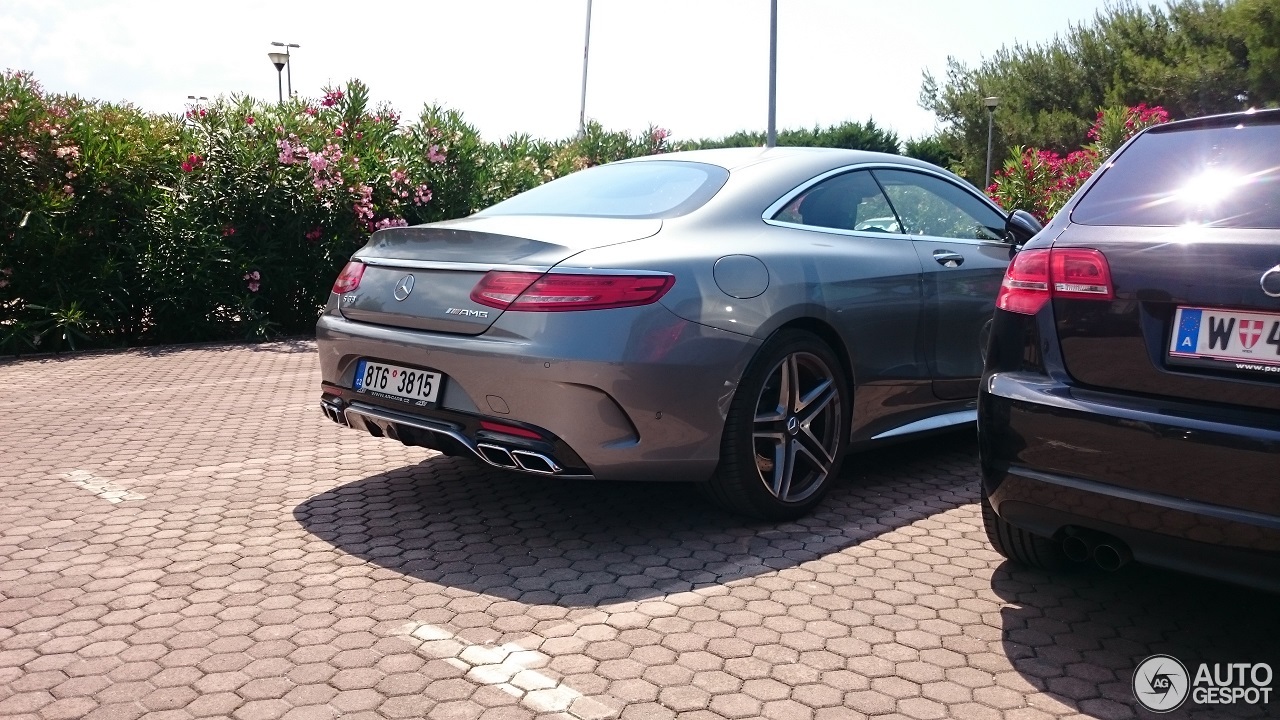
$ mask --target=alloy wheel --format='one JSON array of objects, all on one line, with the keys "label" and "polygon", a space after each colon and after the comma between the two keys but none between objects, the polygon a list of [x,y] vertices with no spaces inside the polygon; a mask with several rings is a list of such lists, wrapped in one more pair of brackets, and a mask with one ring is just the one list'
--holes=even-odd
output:
[{"label": "alloy wheel", "polygon": [[801,502],[820,489],[834,468],[841,440],[841,400],[833,370],[817,355],[807,352],[795,352],[784,357],[769,373],[756,404],[752,436],[758,475],[770,494],[782,502]]}]

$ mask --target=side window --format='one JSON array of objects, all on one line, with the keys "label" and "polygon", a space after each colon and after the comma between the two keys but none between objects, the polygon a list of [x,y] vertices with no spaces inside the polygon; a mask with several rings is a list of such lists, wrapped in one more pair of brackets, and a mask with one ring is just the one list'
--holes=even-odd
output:
[{"label": "side window", "polygon": [[973,195],[952,182],[928,174],[899,170],[878,169],[873,172],[882,185],[907,234],[971,240],[1005,241],[1005,217]]},{"label": "side window", "polygon": [[773,219],[810,226],[870,232],[901,233],[897,218],[876,182],[867,171],[855,171],[827,179],[807,190],[776,214]]}]

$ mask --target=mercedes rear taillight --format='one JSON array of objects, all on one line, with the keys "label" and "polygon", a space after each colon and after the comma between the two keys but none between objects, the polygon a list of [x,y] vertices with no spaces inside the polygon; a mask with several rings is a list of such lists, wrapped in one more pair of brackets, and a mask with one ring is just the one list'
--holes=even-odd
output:
[{"label": "mercedes rear taillight", "polygon": [[996,303],[997,308],[1020,314],[1036,314],[1051,298],[1110,300],[1114,297],[1109,268],[1105,256],[1098,250],[1082,248],[1028,249],[1018,253],[1008,267]]},{"label": "mercedes rear taillight", "polygon": [[510,311],[535,311],[546,312],[609,309],[646,305],[658,301],[675,283],[674,276],[663,274],[644,275],[555,273],[546,274],[500,271],[491,271],[485,275],[471,292],[470,298],[479,304]]},{"label": "mercedes rear taillight", "polygon": [[352,292],[359,287],[365,268],[364,264],[356,261],[352,261],[347,263],[335,281],[332,288],[332,292],[336,294],[343,294]]}]

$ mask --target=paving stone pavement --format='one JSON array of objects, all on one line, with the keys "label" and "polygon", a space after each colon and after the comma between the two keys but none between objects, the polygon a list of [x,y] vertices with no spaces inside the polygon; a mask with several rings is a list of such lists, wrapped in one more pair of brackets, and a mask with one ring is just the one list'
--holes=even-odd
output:
[{"label": "paving stone pavement", "polygon": [[[977,506],[976,444],[964,433],[857,455],[821,510],[797,523],[747,523],[711,508],[689,487],[666,484],[606,484],[521,477],[337,427],[318,410],[319,374],[312,342],[173,348],[12,361],[0,368],[0,718],[481,718],[772,719],[1136,717],[1130,681],[1137,661],[1156,652],[1194,661],[1275,661],[1280,634],[1278,597],[1152,569],[1048,575],[1007,564],[988,546]],[[1280,702],[1219,712],[1184,706],[1182,717],[1280,715]]]}]

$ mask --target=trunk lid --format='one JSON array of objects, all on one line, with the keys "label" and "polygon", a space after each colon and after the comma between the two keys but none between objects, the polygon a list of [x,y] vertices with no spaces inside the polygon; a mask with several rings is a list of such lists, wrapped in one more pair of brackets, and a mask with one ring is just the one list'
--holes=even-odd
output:
[{"label": "trunk lid", "polygon": [[473,335],[485,332],[503,311],[472,302],[470,292],[489,270],[520,270],[541,273],[580,251],[650,237],[661,229],[661,220],[549,216],[474,216],[467,218],[421,226],[384,229],[374,234],[366,246],[352,256],[366,265],[358,290],[342,296],[339,311],[349,320],[404,328]]},{"label": "trunk lid", "polygon": [[[1081,385],[1234,407],[1280,410],[1280,366],[1264,364],[1280,362],[1280,343],[1267,344],[1280,338],[1280,298],[1270,297],[1261,290],[1262,275],[1280,263],[1280,230],[1188,227],[1118,227],[1071,225],[1054,243],[1054,247],[1086,247],[1101,251],[1107,260],[1115,293],[1114,301],[1054,299],[1053,312],[1067,373]],[[1250,313],[1265,325],[1259,333],[1233,340],[1234,353],[1247,346],[1257,359],[1257,364],[1214,361],[1170,355],[1171,343],[1184,336],[1192,324],[1185,311],[1183,323],[1177,322],[1179,308],[1201,309],[1194,319],[1216,329],[1218,347],[1227,333],[1235,337],[1241,330],[1239,313]]]}]

